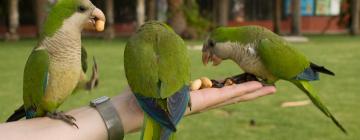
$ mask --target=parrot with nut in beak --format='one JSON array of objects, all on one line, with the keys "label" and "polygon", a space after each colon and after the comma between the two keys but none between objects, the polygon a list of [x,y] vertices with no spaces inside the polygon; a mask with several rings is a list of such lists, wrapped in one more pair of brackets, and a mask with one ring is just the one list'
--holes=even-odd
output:
[{"label": "parrot with nut in beak", "polygon": [[142,131],[142,135],[141,139],[146,140],[162,140],[175,139],[174,133],[176,130],[176,126],[183,116],[190,99],[189,91],[190,71],[190,61],[187,52],[187,48],[183,40],[167,25],[160,22],[152,21],[146,23],[140,27],[136,34],[131,37],[126,46],[124,54],[124,63],[125,73],[130,87],[137,100],[138,103],[145,113],[144,124]]},{"label": "parrot with nut in beak", "polygon": [[345,133],[347,133],[345,129],[330,112],[325,105],[321,102],[319,97],[313,88],[309,81],[319,80],[319,73],[322,73],[330,75],[334,75],[334,73],[327,69],[321,66],[319,66],[311,62],[300,52],[294,48],[286,41],[281,37],[267,29],[259,26],[245,26],[241,27],[221,27],[214,30],[204,44],[202,51],[203,55],[202,60],[205,65],[210,61],[213,61],[213,65],[218,65],[223,60],[229,59],[232,60],[240,66],[245,72],[245,73],[253,75],[262,80],[266,84],[270,84],[272,85],[277,81],[281,79],[291,82],[304,92],[311,100],[318,109],[319,109],[328,117]]},{"label": "parrot with nut in beak", "polygon": [[54,5],[45,22],[43,32],[41,33],[39,43],[32,51],[25,66],[23,80],[23,99],[24,103],[6,122],[19,120],[23,117],[29,118],[47,116],[53,119],[59,119],[77,127],[72,116],[57,111],[57,108],[73,93],[75,89],[79,89],[84,88],[90,90],[96,86],[98,81],[97,70],[97,66],[94,59],[93,75],[88,82],[85,74],[87,67],[86,59],[87,55],[85,50],[81,44],[81,31],[84,29],[102,31],[104,27],[105,17],[102,11],[97,8],[88,0],[58,0],[56,4]]}]

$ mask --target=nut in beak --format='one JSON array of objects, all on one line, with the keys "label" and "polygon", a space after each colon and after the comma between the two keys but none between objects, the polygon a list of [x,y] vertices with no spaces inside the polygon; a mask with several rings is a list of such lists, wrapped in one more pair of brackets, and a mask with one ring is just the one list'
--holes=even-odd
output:
[{"label": "nut in beak", "polygon": [[91,14],[89,21],[84,25],[84,29],[91,30],[95,30],[99,32],[103,31],[105,27],[105,23],[106,19],[104,14],[100,9],[96,8],[95,8]]}]

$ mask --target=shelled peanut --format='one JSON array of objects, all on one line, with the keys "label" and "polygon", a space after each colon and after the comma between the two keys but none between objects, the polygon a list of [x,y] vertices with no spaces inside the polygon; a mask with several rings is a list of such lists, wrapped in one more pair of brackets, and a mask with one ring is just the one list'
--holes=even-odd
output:
[{"label": "shelled peanut", "polygon": [[192,91],[201,89],[206,88],[211,88],[213,84],[212,83],[210,79],[206,77],[202,77],[199,79],[197,79],[191,82],[190,85],[190,90],[192,90]]},{"label": "shelled peanut", "polygon": [[197,90],[201,88],[202,83],[200,79],[197,79],[195,80],[190,83],[190,90],[192,91]]},{"label": "shelled peanut", "polygon": [[201,78],[193,80],[190,84],[190,89],[191,91],[207,88],[221,88],[225,86],[230,86],[237,83],[236,82],[236,81],[231,80],[233,79],[226,79],[223,81],[212,80],[206,77],[201,77]]},{"label": "shelled peanut", "polygon": [[202,77],[200,78],[201,82],[201,88],[211,88],[212,87],[212,83],[210,79],[206,77]]},{"label": "shelled peanut", "polygon": [[96,20],[95,26],[97,31],[103,31],[105,27],[105,21],[99,20],[97,22]]}]

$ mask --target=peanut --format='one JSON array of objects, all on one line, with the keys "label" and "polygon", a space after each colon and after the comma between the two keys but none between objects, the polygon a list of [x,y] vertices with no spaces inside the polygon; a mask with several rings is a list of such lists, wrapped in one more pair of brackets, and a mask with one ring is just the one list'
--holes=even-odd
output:
[{"label": "peanut", "polygon": [[228,79],[226,80],[224,85],[227,86],[233,85],[235,83],[230,79]]},{"label": "peanut", "polygon": [[202,85],[202,81],[199,79],[197,79],[193,81],[190,83],[190,90],[192,91],[200,89],[201,85]]},{"label": "peanut", "polygon": [[202,77],[200,78],[202,85],[201,83],[201,88],[211,88],[212,87],[212,83],[210,79],[206,77]]},{"label": "peanut", "polygon": [[98,30],[99,32],[104,30],[105,26],[105,22],[101,20],[97,20],[95,24],[97,32]]}]

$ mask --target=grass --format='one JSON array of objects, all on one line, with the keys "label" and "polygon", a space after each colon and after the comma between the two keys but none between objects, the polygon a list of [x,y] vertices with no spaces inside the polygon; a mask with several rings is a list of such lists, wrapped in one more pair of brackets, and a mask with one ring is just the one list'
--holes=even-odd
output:
[{"label": "grass", "polygon": [[[344,135],[319,111],[312,105],[300,107],[286,108],[281,108],[280,103],[287,101],[307,100],[307,97],[292,85],[288,83],[281,81],[277,83],[277,88],[278,92],[274,95],[263,98],[250,102],[245,102],[206,112],[183,119],[179,126],[178,139],[235,139],[258,140],[266,139],[281,140],[341,140],[353,140],[360,137],[360,94],[360,87],[358,82],[360,69],[360,37],[338,36],[310,36],[310,42],[306,43],[294,44],[294,46],[306,54],[313,62],[324,65],[336,73],[336,77],[321,75],[321,82],[313,82],[321,97],[325,103],[335,115],[344,125],[348,129],[349,135]],[[97,39],[84,39],[83,44],[87,47],[89,55],[95,55],[100,67],[100,73],[101,79],[99,88],[90,93],[84,92],[80,92],[70,97],[61,107],[62,110],[67,110],[81,106],[86,106],[90,100],[102,95],[113,96],[117,95],[126,85],[126,79],[124,74],[123,61],[123,53],[125,42],[126,41],[122,39],[110,41],[105,41]],[[25,62],[33,46],[36,45],[36,40],[27,39],[14,43],[0,42],[0,121],[4,121],[16,108],[22,104],[22,75]],[[211,78],[220,78],[240,73],[239,68],[232,62],[226,61],[218,67],[204,67],[201,63],[201,52],[198,50],[189,50],[192,61],[192,79],[202,76],[207,76]],[[125,136],[127,140],[134,140],[139,138],[139,132]],[[250,126],[249,124],[250,120],[255,120],[256,126]],[[195,44],[200,42],[189,42]]]}]

